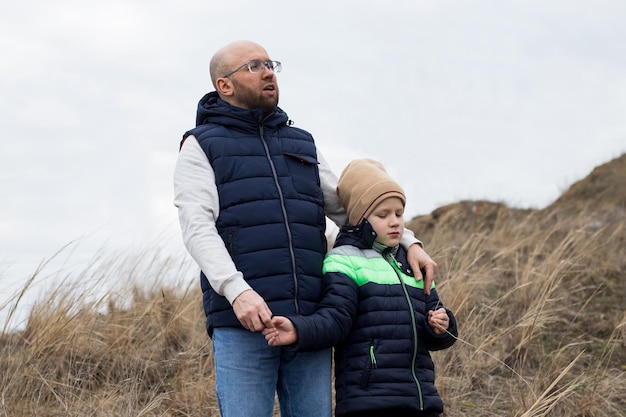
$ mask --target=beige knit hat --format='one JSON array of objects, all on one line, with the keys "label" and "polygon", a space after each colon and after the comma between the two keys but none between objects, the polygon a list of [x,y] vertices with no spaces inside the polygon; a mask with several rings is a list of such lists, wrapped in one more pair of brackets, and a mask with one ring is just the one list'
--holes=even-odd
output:
[{"label": "beige knit hat", "polygon": [[358,225],[364,218],[368,217],[379,203],[383,200],[389,197],[399,197],[402,201],[403,205],[407,204],[403,189],[389,176],[380,162],[370,159],[358,159],[350,162],[342,172],[338,182],[337,191],[338,196],[342,204],[347,210],[349,218],[349,223],[354,226]]}]

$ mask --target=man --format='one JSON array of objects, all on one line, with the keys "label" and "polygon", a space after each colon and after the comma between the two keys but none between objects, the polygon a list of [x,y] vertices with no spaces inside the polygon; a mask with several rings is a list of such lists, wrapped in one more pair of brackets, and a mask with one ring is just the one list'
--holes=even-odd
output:
[{"label": "man", "polygon": [[[295,353],[276,347],[269,347],[260,331],[271,326],[271,315],[312,314],[322,295],[322,263],[326,250],[325,215],[339,225],[347,223],[347,215],[336,195],[337,178],[317,150],[310,133],[292,126],[285,112],[278,108],[279,94],[276,75],[281,69],[281,63],[270,59],[264,48],[250,41],[238,41],[224,47],[214,54],[210,64],[210,74],[215,91],[204,96],[199,103],[195,128],[184,135],[174,175],[175,199],[185,245],[200,268],[207,329],[212,341],[216,369],[216,387],[221,417],[271,417],[275,394],[278,394],[282,417],[331,417],[331,349],[314,352]],[[409,248],[409,262],[421,280],[420,267],[426,271],[426,288],[430,286],[436,265],[423,250],[411,232],[407,231],[403,246]]]}]

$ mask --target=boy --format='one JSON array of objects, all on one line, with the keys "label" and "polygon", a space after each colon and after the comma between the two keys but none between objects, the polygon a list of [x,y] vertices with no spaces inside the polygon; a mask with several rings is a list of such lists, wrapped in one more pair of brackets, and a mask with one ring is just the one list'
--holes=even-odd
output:
[{"label": "boy", "polygon": [[406,259],[406,252],[399,244],[404,228],[403,214],[406,201],[404,191],[387,173],[379,162],[367,159],[354,160],[344,169],[338,182],[337,193],[349,216],[349,225],[342,227],[333,248],[324,259],[324,297],[314,314],[307,316],[273,317],[272,326],[263,332],[270,346],[291,345],[295,351],[308,351],[335,345],[335,361],[336,417],[355,417],[404,416],[437,417],[443,410],[443,404],[434,384],[434,366],[428,351],[448,348],[455,343],[457,332],[455,316],[441,304],[433,284],[429,295],[425,295],[423,281],[416,281]]}]

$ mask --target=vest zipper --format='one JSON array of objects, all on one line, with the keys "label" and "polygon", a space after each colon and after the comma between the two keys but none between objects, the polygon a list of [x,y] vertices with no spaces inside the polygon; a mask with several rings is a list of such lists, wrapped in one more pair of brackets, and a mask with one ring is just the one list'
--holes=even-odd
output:
[{"label": "vest zipper", "polygon": [[260,139],[263,145],[269,164],[271,168],[273,177],[279,196],[280,203],[288,239],[288,245],[290,253],[292,270],[292,275],[294,286],[294,294],[295,314],[299,315],[298,292],[298,284],[297,280],[295,255],[293,247],[293,241],[291,231],[289,225],[286,207],[285,206],[284,198],[276,170],[275,166],[271,158],[271,154],[265,139],[262,121],[259,125],[259,131]]},{"label": "vest zipper", "polygon": [[391,265],[400,281],[408,306],[411,318],[413,338],[413,351],[411,363],[411,371],[413,378],[418,390],[419,402],[420,410],[424,410],[424,405],[422,392],[420,383],[415,372],[415,368],[418,350],[418,336],[415,313],[411,299],[406,286],[402,278],[402,274],[397,265],[397,261],[395,257],[391,252],[387,252],[388,258],[385,255],[385,258]]}]

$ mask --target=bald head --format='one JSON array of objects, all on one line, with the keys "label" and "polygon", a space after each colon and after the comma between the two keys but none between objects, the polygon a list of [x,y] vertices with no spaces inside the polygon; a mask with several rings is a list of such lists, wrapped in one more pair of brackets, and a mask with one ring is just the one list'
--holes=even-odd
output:
[{"label": "bald head", "polygon": [[230,43],[218,50],[213,56],[210,62],[210,75],[213,86],[217,89],[216,80],[222,77],[237,66],[248,60],[246,57],[255,53],[262,52],[266,55],[268,55],[264,48],[260,45],[251,41],[245,40],[241,40]]}]

